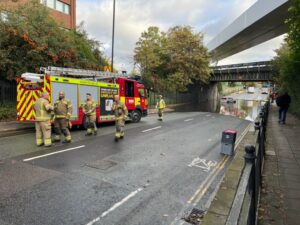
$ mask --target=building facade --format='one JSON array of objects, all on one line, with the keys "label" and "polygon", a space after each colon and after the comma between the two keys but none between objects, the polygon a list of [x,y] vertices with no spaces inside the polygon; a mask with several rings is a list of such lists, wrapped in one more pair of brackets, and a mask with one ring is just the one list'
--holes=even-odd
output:
[{"label": "building facade", "polygon": [[[41,4],[42,4],[49,8],[51,16],[63,27],[67,29],[75,29],[76,27],[76,0],[39,0]],[[6,8],[8,10],[20,4],[22,4],[27,2],[30,0],[0,0],[0,5],[2,8]]]}]

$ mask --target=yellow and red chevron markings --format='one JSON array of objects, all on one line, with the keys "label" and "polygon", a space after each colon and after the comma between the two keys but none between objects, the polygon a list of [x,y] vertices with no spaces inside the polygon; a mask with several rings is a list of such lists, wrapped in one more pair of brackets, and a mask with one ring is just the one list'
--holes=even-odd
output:
[{"label": "yellow and red chevron markings", "polygon": [[22,80],[20,80],[17,86],[17,108],[18,118],[16,118],[20,121],[34,121],[35,119],[35,112],[33,108],[34,105],[37,100],[41,95],[42,92],[48,92],[50,96],[51,95],[51,91],[50,80],[49,76],[46,76],[44,80],[44,84],[42,88],[40,89],[27,89]]}]

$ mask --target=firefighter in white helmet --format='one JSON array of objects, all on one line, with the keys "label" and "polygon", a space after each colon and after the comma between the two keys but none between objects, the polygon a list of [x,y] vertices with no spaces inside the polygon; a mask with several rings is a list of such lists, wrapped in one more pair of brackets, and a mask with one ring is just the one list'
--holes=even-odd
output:
[{"label": "firefighter in white helmet", "polygon": [[41,146],[43,145],[48,147],[52,145],[51,138],[51,111],[53,110],[53,106],[49,103],[49,95],[47,92],[43,92],[41,97],[36,101],[34,105],[34,109],[36,116],[35,122],[36,136],[36,142],[37,146]]},{"label": "firefighter in white helmet", "polygon": [[117,141],[120,139],[124,138],[124,134],[125,122],[127,118],[128,114],[128,111],[124,103],[120,102],[120,98],[119,95],[115,95],[114,100],[115,100],[112,106],[112,110],[114,111],[115,115],[115,120],[116,130],[115,137],[115,141]]},{"label": "firefighter in white helmet", "polygon": [[65,94],[63,91],[59,91],[59,98],[54,104],[54,127],[55,135],[54,140],[56,141],[60,141],[61,135],[61,133],[63,133],[65,138],[64,143],[68,143],[71,142],[71,136],[70,132],[68,128],[70,125],[70,117],[72,113],[72,106],[71,101],[65,98]]},{"label": "firefighter in white helmet", "polygon": [[97,135],[96,117],[96,108],[97,104],[96,103],[92,98],[91,94],[90,93],[86,93],[86,99],[85,104],[84,102],[82,109],[83,107],[83,112],[87,118],[87,130],[86,135],[92,135],[94,132],[94,135]]},{"label": "firefighter in white helmet", "polygon": [[158,120],[162,121],[163,119],[163,110],[165,109],[166,105],[164,100],[163,99],[162,95],[158,95],[158,100],[156,106],[156,107],[158,110]]}]

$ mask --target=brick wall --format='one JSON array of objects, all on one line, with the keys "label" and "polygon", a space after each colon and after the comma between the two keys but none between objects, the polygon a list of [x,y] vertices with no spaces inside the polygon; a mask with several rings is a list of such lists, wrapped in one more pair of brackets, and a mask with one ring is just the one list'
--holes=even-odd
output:
[{"label": "brick wall", "polygon": [[[49,9],[51,16],[63,27],[69,29],[75,29],[76,27],[76,0],[59,0],[69,5],[70,5],[70,15],[68,15],[50,8]],[[0,0],[0,11],[1,9],[1,8],[9,11],[13,9],[15,7],[20,4],[23,4],[29,1],[30,0]]]}]

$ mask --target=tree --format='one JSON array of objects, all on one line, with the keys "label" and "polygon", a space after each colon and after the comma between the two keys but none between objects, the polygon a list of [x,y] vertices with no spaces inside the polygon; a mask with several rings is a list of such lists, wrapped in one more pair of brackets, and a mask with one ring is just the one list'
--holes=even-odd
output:
[{"label": "tree", "polygon": [[207,83],[210,75],[210,71],[209,66],[210,58],[207,49],[203,45],[203,35],[200,33],[193,33],[191,27],[187,26],[179,27],[181,26],[177,26],[170,29],[167,34],[167,51],[169,54],[167,65],[167,74],[169,74],[168,79],[172,85],[173,83],[176,89],[181,91],[185,90],[188,85],[196,81],[201,81]]},{"label": "tree", "polygon": [[188,26],[175,26],[177,27],[170,28],[167,33],[162,32],[156,27],[149,27],[147,31],[143,32],[139,40],[136,44],[134,57],[135,63],[139,65],[144,80],[146,80],[146,84],[148,84],[160,91],[165,90],[170,90],[185,91],[189,85],[197,81],[203,82],[207,82],[210,75],[209,63],[210,59],[207,49],[203,45],[203,35],[200,33],[193,33],[192,28]]},{"label": "tree", "polygon": [[28,3],[21,5],[12,12],[8,14],[6,18],[0,18],[0,73],[11,79],[24,72],[37,72],[40,66],[57,66],[81,68],[100,68],[102,64],[107,64],[107,60],[102,55],[99,49],[100,44],[96,41],[88,38],[86,32],[82,29],[75,31],[70,31],[60,28],[58,24],[50,17],[48,9],[36,0],[33,0]]},{"label": "tree", "polygon": [[282,91],[288,91],[292,98],[291,111],[300,116],[300,61],[300,0],[291,0],[291,6],[289,10],[289,18],[287,21],[289,28],[289,32],[284,44],[276,51],[277,55],[273,60],[273,64],[276,72],[275,80],[280,87]]},{"label": "tree", "polygon": [[158,27],[153,26],[148,28],[148,30],[142,33],[138,41],[134,50],[134,60],[142,75],[144,83],[148,86],[154,87],[158,77],[156,75],[161,74],[163,65],[166,64],[162,61],[163,57],[165,46],[166,41],[164,33],[160,31]]}]

